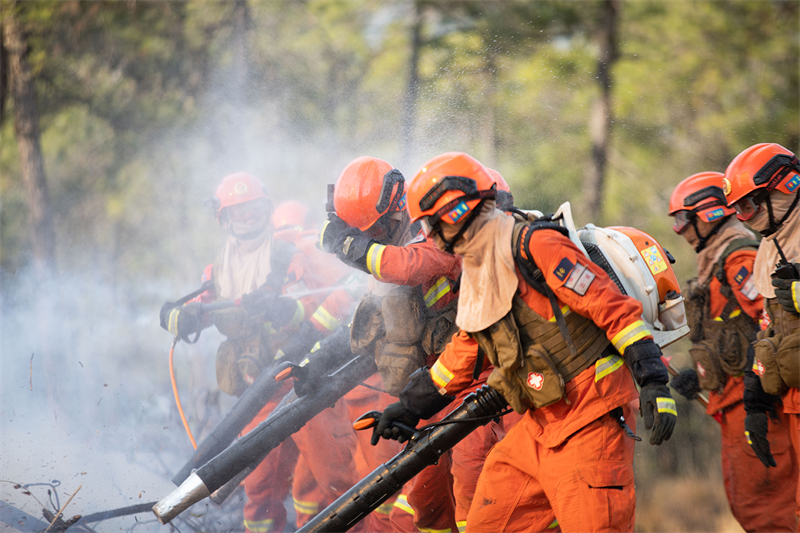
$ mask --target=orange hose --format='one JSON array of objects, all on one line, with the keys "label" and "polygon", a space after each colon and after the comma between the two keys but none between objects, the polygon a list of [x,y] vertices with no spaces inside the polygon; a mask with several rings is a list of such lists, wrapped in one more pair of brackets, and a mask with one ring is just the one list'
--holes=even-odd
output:
[{"label": "orange hose", "polygon": [[174,353],[174,349],[180,337],[176,336],[171,346],[169,354],[169,367],[172,386],[174,395],[179,413],[185,429],[194,449],[197,449],[197,445],[183,411],[179,397],[175,376],[173,363]]}]

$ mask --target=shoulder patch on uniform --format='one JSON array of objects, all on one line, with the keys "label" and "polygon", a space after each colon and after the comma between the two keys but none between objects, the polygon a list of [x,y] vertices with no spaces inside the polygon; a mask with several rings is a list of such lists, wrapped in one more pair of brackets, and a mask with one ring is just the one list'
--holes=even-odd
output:
[{"label": "shoulder patch on uniform", "polygon": [[595,274],[585,266],[579,263],[577,263],[570,274],[565,286],[581,296],[584,296],[590,285],[595,278]]},{"label": "shoulder patch on uniform", "polygon": [[737,273],[734,277],[734,281],[738,284],[741,285],[747,277],[749,274],[749,272],[746,267],[743,266]]},{"label": "shoulder patch on uniform", "polygon": [[565,257],[559,262],[559,263],[553,273],[560,281],[564,281],[574,268],[574,264]]}]

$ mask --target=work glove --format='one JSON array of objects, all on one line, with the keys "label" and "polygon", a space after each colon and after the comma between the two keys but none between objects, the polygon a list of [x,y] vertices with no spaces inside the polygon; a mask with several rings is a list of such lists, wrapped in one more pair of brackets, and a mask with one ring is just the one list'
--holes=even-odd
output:
[{"label": "work glove", "polygon": [[640,390],[640,412],[644,420],[646,429],[652,429],[650,440],[650,445],[660,445],[671,437],[677,420],[676,406],[667,386],[659,383],[649,383]]},{"label": "work glove", "polygon": [[241,297],[241,307],[250,315],[254,317],[261,317],[271,310],[278,295],[276,291],[261,287],[251,292],[246,294]]},{"label": "work glove", "polygon": [[745,419],[745,434],[748,443],[751,447],[760,461],[767,467],[776,467],[777,464],[773,456],[770,452],[770,446],[767,438],[768,428],[768,420],[766,412],[748,412]]},{"label": "work glove", "polygon": [[392,439],[402,443],[412,437],[415,431],[419,418],[405,408],[401,402],[396,402],[386,407],[373,431],[371,442],[373,446],[377,444],[381,437],[388,439]]},{"label": "work glove", "polygon": [[185,342],[191,343],[189,336],[202,330],[202,321],[201,304],[196,302],[180,305],[173,302],[166,302],[162,307],[160,313],[160,324],[162,328],[177,336]]},{"label": "work glove", "polygon": [[670,385],[680,394],[688,400],[693,400],[697,398],[702,389],[699,384],[697,373],[692,369],[686,369],[681,372],[671,380]]},{"label": "work glove", "polygon": [[316,343],[322,339],[322,333],[318,331],[310,321],[306,320],[300,324],[297,332],[293,335],[283,348],[278,350],[274,359],[281,361],[289,361],[297,364],[309,353]]},{"label": "work glove", "polygon": [[329,253],[336,253],[335,244],[342,232],[350,228],[336,213],[328,213],[328,221],[325,222],[320,233],[319,247],[323,250]]},{"label": "work glove", "polygon": [[[773,279],[772,284],[775,289],[775,297],[782,307],[788,312],[796,316],[800,315],[800,280],[794,279]],[[799,268],[796,264],[795,268]]]},{"label": "work glove", "polygon": [[367,266],[367,254],[370,247],[377,243],[362,231],[356,228],[348,228],[339,234],[334,245],[335,252],[338,258],[344,263],[360,270],[364,272],[369,273]]}]

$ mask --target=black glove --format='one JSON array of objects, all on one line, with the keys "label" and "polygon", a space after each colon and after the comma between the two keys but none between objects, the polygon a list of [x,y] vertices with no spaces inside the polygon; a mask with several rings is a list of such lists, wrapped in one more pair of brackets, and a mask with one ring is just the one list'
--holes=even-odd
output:
[{"label": "black glove", "polygon": [[775,289],[775,297],[782,307],[788,312],[796,316],[800,315],[800,280],[794,279],[773,279],[772,284]]},{"label": "black glove", "polygon": [[693,400],[697,398],[702,389],[699,384],[698,376],[693,369],[687,369],[682,371],[672,379],[670,385],[674,389],[688,400]]},{"label": "black glove", "polygon": [[319,247],[323,250],[329,253],[336,253],[334,245],[342,232],[350,228],[340,217],[334,213],[328,213],[328,222],[325,222],[320,233]]},{"label": "black glove", "polygon": [[657,383],[649,383],[640,390],[640,412],[644,419],[646,429],[652,429],[650,440],[650,445],[659,445],[668,440],[672,436],[677,419],[676,405],[666,385]]},{"label": "black glove", "polygon": [[289,361],[297,364],[309,353],[316,343],[323,338],[322,333],[318,331],[310,321],[306,320],[301,323],[299,329],[291,338],[282,349],[278,350],[274,359],[281,361]]},{"label": "black glove", "polygon": [[372,239],[362,231],[356,228],[348,228],[339,234],[334,244],[335,253],[340,260],[346,264],[367,273],[370,273],[367,264],[367,256],[370,247],[376,244],[376,241]]},{"label": "black glove", "polygon": [[249,314],[254,317],[261,317],[273,307],[275,299],[279,296],[275,290],[266,289],[263,286],[251,292],[246,294],[241,297],[241,307]]},{"label": "black glove", "polygon": [[770,446],[767,438],[768,428],[768,420],[766,412],[748,412],[745,419],[745,434],[746,438],[759,460],[763,463],[765,467],[776,467],[777,463],[770,452]]},{"label": "black glove", "polygon": [[185,342],[191,343],[189,336],[202,330],[202,322],[201,304],[196,302],[180,305],[173,302],[166,302],[162,307],[160,313],[160,324],[162,328],[177,336]]},{"label": "black glove", "polygon": [[396,402],[386,407],[373,431],[371,442],[373,446],[378,444],[379,438],[392,439],[402,443],[412,437],[415,431],[414,429],[419,421],[419,417],[408,411],[401,402]]}]

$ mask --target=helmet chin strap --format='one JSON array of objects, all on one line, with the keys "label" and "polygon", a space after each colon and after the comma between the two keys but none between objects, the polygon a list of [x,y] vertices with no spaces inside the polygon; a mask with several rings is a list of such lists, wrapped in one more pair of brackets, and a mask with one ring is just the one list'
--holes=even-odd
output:
[{"label": "helmet chin strap", "polygon": [[691,217],[691,223],[699,240],[698,245],[694,248],[696,253],[701,252],[707,245],[710,238],[719,232],[724,224],[732,215],[729,215],[720,220],[718,224],[713,227],[705,236],[701,236],[697,223],[697,216],[696,214]]},{"label": "helmet chin strap", "polygon": [[797,205],[800,198],[800,194],[795,194],[795,198],[781,219],[776,224],[770,197],[770,195],[766,196],[765,201],[767,208],[769,223],[769,228],[759,232],[763,237],[768,237],[775,233],[781,226],[793,211]]}]

